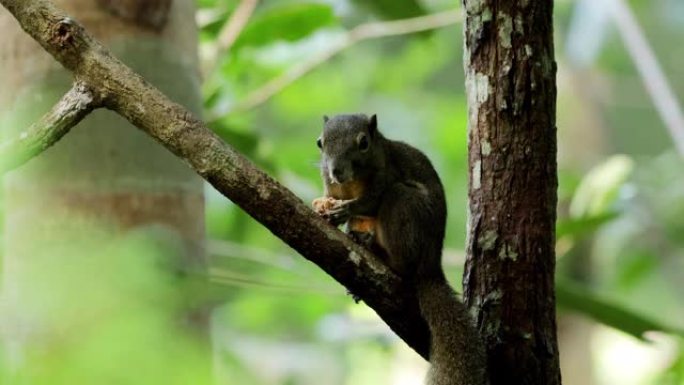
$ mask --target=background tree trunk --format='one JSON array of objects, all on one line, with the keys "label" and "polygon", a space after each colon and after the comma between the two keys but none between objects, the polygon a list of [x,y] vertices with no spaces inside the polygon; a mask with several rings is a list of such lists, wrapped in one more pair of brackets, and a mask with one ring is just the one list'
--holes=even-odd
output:
[{"label": "background tree trunk", "polygon": [[[89,291],[93,283],[106,277],[114,277],[122,287],[133,287],[134,273],[123,263],[111,262],[110,257],[122,255],[112,251],[117,241],[134,239],[139,243],[153,242],[164,258],[175,255],[185,268],[194,269],[202,259],[204,232],[203,186],[200,178],[172,154],[113,112],[99,109],[90,116],[55,146],[5,178],[5,249],[2,279],[3,320],[6,332],[5,356],[18,373],[32,365],[32,358],[44,352],[62,351],[66,357],[83,347],[94,325],[100,326],[118,315],[117,305],[90,302],[102,299]],[[201,110],[193,0],[167,1],[126,1],[113,8],[108,2],[87,0],[62,0],[54,2],[71,14],[120,58],[171,97],[199,115]],[[16,135],[43,114],[70,87],[71,75],[23,31],[7,11],[0,8],[0,85],[0,105],[8,108],[3,114],[3,134]],[[154,336],[142,340],[124,336],[127,350],[154,349]],[[123,357],[109,356],[110,364],[124,371],[134,371],[138,363]],[[154,300],[169,294],[154,288],[147,292],[143,282],[137,292],[122,294],[127,297],[146,296]],[[154,5],[160,6],[152,21],[135,15],[140,8],[149,13]],[[177,353],[161,347],[157,352],[161,358]],[[162,304],[161,309],[169,314],[178,310]],[[76,382],[107,382],[101,377]]]},{"label": "background tree trunk", "polygon": [[556,335],[554,281],[555,255],[554,251],[557,194],[555,109],[556,93],[552,19],[552,0],[529,1],[503,0],[464,0],[466,14],[465,45],[466,86],[469,106],[469,224],[466,268],[464,274],[464,295],[467,305],[477,312],[477,323],[486,344],[491,384],[561,384]]}]

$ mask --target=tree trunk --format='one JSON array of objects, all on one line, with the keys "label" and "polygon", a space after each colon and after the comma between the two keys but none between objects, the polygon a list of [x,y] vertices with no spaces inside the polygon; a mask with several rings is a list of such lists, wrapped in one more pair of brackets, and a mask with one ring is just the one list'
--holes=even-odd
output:
[{"label": "tree trunk", "polygon": [[464,274],[464,295],[466,303],[476,314],[477,324],[486,344],[491,384],[527,384],[550,385],[560,384],[560,377],[556,331],[554,286],[555,246],[555,226],[557,195],[555,103],[556,91],[551,0],[464,0],[466,14],[465,39],[465,59],[466,85],[469,107],[469,221],[466,268]]},{"label": "tree trunk", "polygon": [[[113,112],[100,110],[93,113],[58,144],[5,177],[5,236],[1,294],[5,357],[19,379],[39,373],[65,383],[113,383],[127,373],[150,369],[154,359],[162,360],[182,354],[176,346],[166,346],[169,335],[133,330],[132,325],[161,325],[165,316],[189,325],[195,319],[177,320],[179,309],[164,301],[184,294],[149,284],[158,266],[180,262],[184,268],[195,269],[201,264],[204,233],[204,205],[202,180],[176,157]],[[139,0],[120,3],[86,0],[59,0],[54,3],[66,10],[126,62],[171,97],[199,115],[201,109],[193,0]],[[0,106],[3,106],[3,136],[16,135],[39,117],[68,89],[72,76],[22,30],[8,12],[0,8],[0,85]],[[69,373],[69,366],[87,363],[100,366],[78,373]],[[144,261],[157,252],[164,260],[174,254],[178,261]],[[138,313],[128,310],[142,300],[153,301]],[[93,358],[107,356],[108,363],[87,361],[89,348]],[[150,351],[149,361],[137,360],[139,351]],[[140,276],[145,265],[152,277]],[[167,372],[179,374],[180,369],[170,367]],[[146,313],[150,308],[164,313]],[[120,325],[114,322],[125,313]],[[141,383],[150,382],[140,374]]]}]

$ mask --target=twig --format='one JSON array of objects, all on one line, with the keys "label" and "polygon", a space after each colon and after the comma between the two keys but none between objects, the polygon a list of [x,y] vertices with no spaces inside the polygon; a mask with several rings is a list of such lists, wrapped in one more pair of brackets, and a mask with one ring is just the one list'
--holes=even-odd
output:
[{"label": "twig", "polygon": [[181,159],[218,190],[303,256],[316,264],[370,306],[397,334],[426,359],[429,353],[429,332],[420,312],[413,288],[402,280],[377,258],[326,222],[291,192],[260,170],[251,162],[224,142],[186,109],[172,101],[109,53],[107,49],[94,39],[77,23],[46,0],[0,0],[19,22],[22,28],[78,79],[86,83],[97,95],[101,95],[104,105],[122,116],[152,137]]},{"label": "twig", "polygon": [[302,293],[326,295],[334,295],[338,296],[345,295],[344,291],[327,286],[315,285],[293,285],[285,283],[277,283],[260,280],[248,275],[220,268],[211,268],[209,271],[209,277],[212,282],[228,285],[243,287],[256,287],[284,293]]},{"label": "twig", "polygon": [[287,255],[280,255],[265,249],[247,246],[237,243],[225,240],[215,239],[209,239],[206,243],[206,248],[209,255],[238,258],[281,269],[283,270],[294,271],[295,263],[293,256]]},{"label": "twig", "polygon": [[0,144],[0,174],[22,165],[57,142],[96,107],[97,103],[92,93],[85,84],[77,81],[73,86],[47,114],[16,137]]},{"label": "twig", "polygon": [[240,34],[246,25],[258,3],[258,0],[242,0],[219,33],[217,40],[217,52],[219,56],[223,53],[229,50]]},{"label": "twig", "polygon": [[679,155],[684,156],[684,115],[676,96],[669,84],[659,63],[629,5],[623,0],[614,0],[611,9],[612,14],[627,49],[642,79],[644,86],[651,97],[655,106],[670,134]]},{"label": "twig", "polygon": [[221,29],[218,35],[214,49],[209,59],[209,63],[206,67],[205,73],[208,74],[214,71],[221,57],[228,52],[248,22],[259,1],[260,0],[242,0]]},{"label": "twig", "polygon": [[328,48],[295,65],[281,74],[250,93],[240,102],[224,114],[229,114],[251,109],[267,101],[300,78],[342,51],[362,41],[376,38],[402,35],[440,28],[461,22],[462,15],[460,10],[451,10],[430,15],[387,22],[373,22],[360,25],[340,37],[338,41],[331,43]]}]

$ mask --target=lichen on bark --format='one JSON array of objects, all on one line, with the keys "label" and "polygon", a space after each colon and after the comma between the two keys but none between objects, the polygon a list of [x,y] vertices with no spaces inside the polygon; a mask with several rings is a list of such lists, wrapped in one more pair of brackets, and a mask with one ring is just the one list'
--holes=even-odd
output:
[{"label": "lichen on bark", "polygon": [[464,272],[464,298],[476,320],[487,347],[491,384],[533,384],[560,385],[556,336],[554,286],[554,263],[556,189],[555,64],[553,54],[552,0],[534,2],[511,0],[464,0],[466,19],[464,34],[465,46],[464,62],[469,109],[468,120],[469,206],[466,268]]}]

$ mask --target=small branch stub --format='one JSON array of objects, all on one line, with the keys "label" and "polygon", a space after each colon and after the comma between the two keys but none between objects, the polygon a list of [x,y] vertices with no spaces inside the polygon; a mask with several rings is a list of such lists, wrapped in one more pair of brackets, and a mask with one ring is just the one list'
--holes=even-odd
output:
[{"label": "small branch stub", "polygon": [[16,137],[0,144],[0,173],[4,173],[12,169],[22,165],[54,144],[59,140],[95,108],[99,105],[93,93],[84,83],[77,82],[73,86],[47,114]]},{"label": "small branch stub", "polygon": [[75,26],[72,20],[68,18],[64,18],[57,23],[52,27],[53,31],[53,37],[52,41],[61,48],[66,48],[74,45],[73,35],[71,31]]}]

